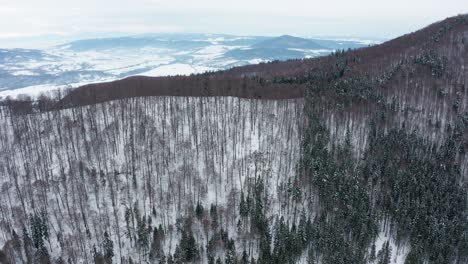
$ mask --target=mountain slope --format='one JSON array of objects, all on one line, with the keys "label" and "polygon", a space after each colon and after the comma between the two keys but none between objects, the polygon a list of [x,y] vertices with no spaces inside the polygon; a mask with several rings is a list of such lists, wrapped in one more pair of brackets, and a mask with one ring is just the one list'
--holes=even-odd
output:
[{"label": "mountain slope", "polygon": [[267,40],[254,44],[252,48],[275,49],[310,49],[308,50],[315,49],[328,49],[310,40],[296,37],[287,35],[284,35],[279,37]]},{"label": "mountain slope", "polygon": [[77,262],[162,262],[229,263],[254,261],[261,263],[466,263],[468,259],[468,205],[467,201],[468,161],[468,15],[446,19],[415,32],[376,46],[356,50],[336,52],[326,57],[251,65],[220,72],[178,77],[133,77],[113,82],[83,86],[57,99],[42,99],[32,104],[26,100],[4,102],[1,108],[1,200],[0,206],[2,258],[17,263],[66,259]]},{"label": "mountain slope", "polygon": [[252,59],[259,58],[263,58],[267,60],[282,60],[302,58],[304,57],[304,51],[318,51],[319,53],[323,53],[331,49],[319,45],[310,40],[286,35],[284,35],[279,37],[265,40],[254,44],[244,49],[235,49],[226,53],[227,56],[237,58]]}]

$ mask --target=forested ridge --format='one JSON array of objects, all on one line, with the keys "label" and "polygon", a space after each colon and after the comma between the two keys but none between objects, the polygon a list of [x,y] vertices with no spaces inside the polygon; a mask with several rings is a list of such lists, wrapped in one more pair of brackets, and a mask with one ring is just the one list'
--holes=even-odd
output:
[{"label": "forested ridge", "polygon": [[357,50],[337,51],[329,56],[313,59],[266,63],[199,75],[161,78],[136,77],[109,83],[85,86],[51,98],[6,100],[1,105],[0,132],[0,263],[348,263],[468,263],[468,153],[468,15],[459,15],[431,25],[423,29],[379,45]]}]

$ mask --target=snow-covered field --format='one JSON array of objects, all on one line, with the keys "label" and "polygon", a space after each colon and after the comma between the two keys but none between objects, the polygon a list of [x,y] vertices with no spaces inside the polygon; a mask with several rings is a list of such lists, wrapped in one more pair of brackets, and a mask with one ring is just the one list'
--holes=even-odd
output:
[{"label": "snow-covered field", "polygon": [[166,65],[160,66],[154,69],[139,74],[139,75],[148,76],[152,76],[156,77],[161,76],[167,76],[184,75],[188,75],[206,72],[209,71],[213,71],[217,69],[213,68],[212,68],[204,66],[195,66],[187,64],[168,64],[170,65]]},{"label": "snow-covered field", "polygon": [[[39,50],[0,49],[0,98],[22,94],[35,96],[43,92],[66,87],[74,87],[85,84],[114,80],[136,75],[160,76],[173,75],[187,75],[280,59],[309,58],[327,54],[338,48],[359,47],[364,45],[359,41],[327,40],[320,40],[331,47],[312,49],[300,46],[302,42],[295,43],[299,38],[293,38],[289,41],[284,41],[284,36],[277,39],[282,41],[278,48],[270,49],[267,45],[263,48],[262,41],[267,40],[271,44],[276,38],[260,37],[231,36],[211,34],[171,35],[141,36],[117,38],[82,40]],[[232,51],[246,51],[254,47],[257,51],[252,54]],[[312,40],[301,39],[306,42]],[[292,45],[282,47],[281,45]]]}]

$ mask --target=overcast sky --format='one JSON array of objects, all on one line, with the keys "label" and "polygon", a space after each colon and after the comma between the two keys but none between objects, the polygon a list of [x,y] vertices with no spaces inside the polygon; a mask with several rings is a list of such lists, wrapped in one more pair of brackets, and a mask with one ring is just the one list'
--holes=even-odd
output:
[{"label": "overcast sky", "polygon": [[56,40],[89,36],[93,37],[158,32],[184,32],[221,33],[245,35],[275,35],[288,34],[302,36],[352,36],[389,38],[413,31],[430,23],[451,16],[468,12],[468,0],[320,0],[198,0],[28,0],[0,0],[0,44],[26,38],[45,39]]}]

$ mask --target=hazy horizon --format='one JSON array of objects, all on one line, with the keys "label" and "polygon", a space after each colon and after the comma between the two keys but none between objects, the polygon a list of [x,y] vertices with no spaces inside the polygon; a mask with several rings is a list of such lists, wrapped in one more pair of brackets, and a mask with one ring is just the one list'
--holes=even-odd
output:
[{"label": "hazy horizon", "polygon": [[89,0],[72,1],[47,0],[31,3],[26,0],[9,1],[0,0],[0,47],[41,47],[68,41],[87,38],[124,36],[146,33],[213,33],[239,35],[276,36],[285,34],[303,37],[324,36],[333,36],[390,39],[413,31],[445,18],[468,12],[468,1],[456,0],[448,0],[443,2],[432,0],[427,1],[417,0],[410,3],[400,0],[389,2],[362,0],[358,3],[340,0],[322,2],[298,0],[291,0],[287,2],[259,0],[254,2],[245,0],[239,0],[234,3],[210,0],[203,0],[195,2],[156,0],[123,0],[115,1],[105,0],[97,2]]}]

